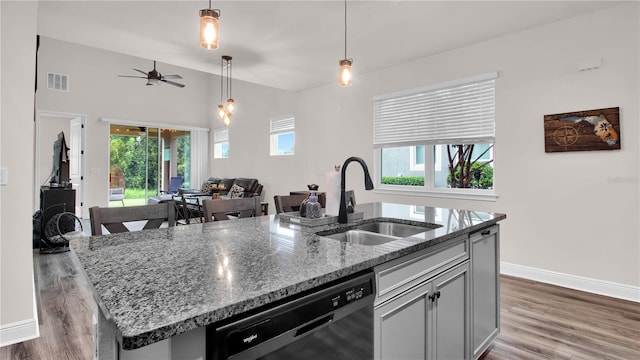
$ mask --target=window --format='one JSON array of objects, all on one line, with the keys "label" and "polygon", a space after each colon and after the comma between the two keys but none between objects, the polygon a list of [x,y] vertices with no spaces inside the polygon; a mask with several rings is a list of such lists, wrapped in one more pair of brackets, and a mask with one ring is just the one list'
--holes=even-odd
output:
[{"label": "window", "polygon": [[295,119],[293,115],[281,116],[283,117],[274,118],[270,120],[270,156],[289,155],[294,155],[295,141]]},{"label": "window", "polygon": [[424,145],[420,145],[418,146],[412,146],[410,149],[410,171],[424,171]]},{"label": "window", "polygon": [[495,82],[497,72],[437,85],[385,95],[374,98],[374,130],[375,166],[378,189],[390,190],[434,192],[458,195],[493,195],[493,145],[495,138]]},{"label": "window", "polygon": [[214,130],[214,159],[229,158],[229,141],[228,143],[229,135],[229,129],[220,129],[218,130]]}]

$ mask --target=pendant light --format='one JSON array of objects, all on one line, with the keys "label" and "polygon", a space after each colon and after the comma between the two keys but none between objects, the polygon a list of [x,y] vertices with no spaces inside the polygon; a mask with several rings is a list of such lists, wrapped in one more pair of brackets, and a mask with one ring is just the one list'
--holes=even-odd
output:
[{"label": "pendant light", "polygon": [[231,114],[234,112],[235,108],[235,102],[233,98],[232,97],[232,81],[231,83],[232,75],[232,57],[228,55],[227,64],[227,92],[228,96],[227,103],[227,111]]},{"label": "pendant light", "polygon": [[211,0],[209,0],[209,8],[200,10],[200,43],[201,47],[211,50],[216,50],[219,46],[219,23],[220,9],[211,9]]},{"label": "pendant light", "polygon": [[[218,119],[223,121],[226,126],[230,125],[232,114],[235,109],[235,102],[231,95],[231,84],[232,86],[231,77],[231,63],[232,57],[227,55],[223,55],[221,60],[220,97],[220,103],[217,109],[217,115]],[[226,64],[226,78],[227,100],[226,107],[223,102],[224,94],[225,75],[224,73]]]},{"label": "pendant light", "polygon": [[344,2],[344,13],[345,17],[344,24],[344,34],[345,54],[344,59],[339,61],[339,85],[344,87],[351,86],[352,82],[352,71],[351,66],[353,62],[353,59],[347,57],[347,5],[346,0]]}]

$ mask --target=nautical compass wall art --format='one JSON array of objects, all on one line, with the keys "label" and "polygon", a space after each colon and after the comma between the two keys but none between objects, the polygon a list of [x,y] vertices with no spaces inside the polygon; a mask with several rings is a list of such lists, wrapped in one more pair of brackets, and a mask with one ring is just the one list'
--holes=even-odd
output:
[{"label": "nautical compass wall art", "polygon": [[601,109],[580,111],[568,113],[545,115],[544,120],[545,152],[585,151],[598,150],[611,150],[620,149],[620,130],[619,107]]}]

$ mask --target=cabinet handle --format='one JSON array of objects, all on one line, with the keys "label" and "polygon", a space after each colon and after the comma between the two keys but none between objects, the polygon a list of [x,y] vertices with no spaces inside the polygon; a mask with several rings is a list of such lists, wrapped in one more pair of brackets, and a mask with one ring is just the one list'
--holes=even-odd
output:
[{"label": "cabinet handle", "polygon": [[441,294],[440,291],[437,291],[437,292],[433,294],[428,296],[429,299],[433,302],[437,299],[439,299]]},{"label": "cabinet handle", "polygon": [[489,230],[485,230],[481,232],[481,235],[486,236],[491,234],[491,231]]}]

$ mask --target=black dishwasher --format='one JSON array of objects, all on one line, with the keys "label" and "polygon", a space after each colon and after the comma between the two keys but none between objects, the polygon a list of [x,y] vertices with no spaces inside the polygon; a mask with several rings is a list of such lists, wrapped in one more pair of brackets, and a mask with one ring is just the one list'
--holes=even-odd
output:
[{"label": "black dishwasher", "polygon": [[372,272],[366,272],[331,285],[315,289],[299,297],[222,326],[211,325],[207,327],[207,360],[240,359],[312,359],[321,358],[334,360],[347,359],[373,359],[373,328],[374,276]]}]

